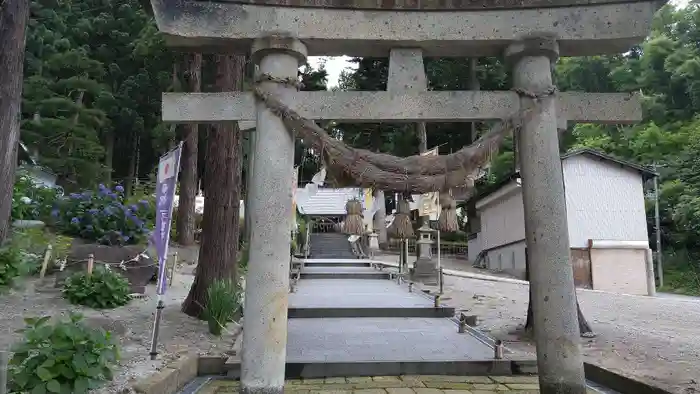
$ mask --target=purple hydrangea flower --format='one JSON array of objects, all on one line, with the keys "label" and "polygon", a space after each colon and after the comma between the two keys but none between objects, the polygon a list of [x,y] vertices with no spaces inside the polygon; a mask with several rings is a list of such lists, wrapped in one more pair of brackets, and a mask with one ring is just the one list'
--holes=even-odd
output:
[{"label": "purple hydrangea flower", "polygon": [[124,187],[120,185],[117,185],[115,188],[116,191],[120,193],[123,193],[124,191]]}]

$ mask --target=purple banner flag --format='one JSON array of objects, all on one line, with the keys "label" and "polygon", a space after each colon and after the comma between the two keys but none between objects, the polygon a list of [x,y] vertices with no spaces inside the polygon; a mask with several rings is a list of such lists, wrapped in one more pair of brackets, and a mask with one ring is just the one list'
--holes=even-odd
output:
[{"label": "purple banner flag", "polygon": [[177,184],[177,177],[180,167],[180,157],[182,149],[182,142],[180,145],[160,158],[157,177],[156,190],[156,214],[155,231],[152,238],[157,252],[159,265],[158,277],[157,294],[162,295],[165,293],[167,281],[165,276],[167,256],[170,234],[174,197]]}]

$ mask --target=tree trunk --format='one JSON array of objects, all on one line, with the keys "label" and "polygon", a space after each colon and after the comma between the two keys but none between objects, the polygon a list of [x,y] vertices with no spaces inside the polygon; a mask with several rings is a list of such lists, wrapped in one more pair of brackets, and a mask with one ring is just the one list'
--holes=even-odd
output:
[{"label": "tree trunk", "polygon": [[[418,122],[417,125],[416,130],[419,141],[419,153],[423,153],[428,150],[427,145],[427,137],[426,122]],[[421,224],[425,224],[429,221],[429,217],[425,216],[421,216]],[[416,253],[418,257],[418,251],[419,247],[416,247]]]},{"label": "tree trunk", "polygon": [[111,184],[112,175],[113,171],[113,165],[114,149],[115,135],[113,131],[108,131],[104,137],[105,161],[105,183]]},{"label": "tree trunk", "polygon": [[[195,199],[198,187],[198,174],[197,169],[199,129],[198,124],[186,124],[184,127],[184,144],[182,153],[178,213],[176,224],[177,230],[177,242],[182,245],[190,245],[194,243],[195,223]],[[201,92],[201,77],[202,55],[198,53],[185,55],[186,59],[185,81],[190,92]]]},{"label": "tree trunk", "polygon": [[128,173],[124,184],[125,192],[125,196],[131,196],[133,192],[134,180],[134,175],[136,171],[137,163],[138,136],[135,131],[132,131],[131,136],[132,140],[130,142],[132,147],[131,151],[131,155],[129,161]]},{"label": "tree trunk", "polygon": [[[198,263],[194,281],[187,298],[183,303],[182,310],[188,315],[201,318],[207,304],[207,289],[214,280],[230,278],[238,282],[238,263],[239,215],[241,176],[241,133],[237,122],[219,123],[209,134],[207,138],[204,191],[206,196],[206,202],[203,217],[203,230]],[[245,56],[216,56],[217,69],[216,87],[219,92],[241,91],[245,62]]]},{"label": "tree trunk", "polygon": [[[469,58],[469,68],[468,83],[468,87],[470,91],[476,91],[480,90],[480,86],[476,70],[477,66],[478,60],[477,58]],[[472,143],[477,140],[477,122],[469,122],[470,132],[470,140]]]},{"label": "tree trunk", "polygon": [[29,0],[4,0],[0,5],[0,76],[0,243],[6,238],[11,218],[11,211],[13,188],[17,163],[16,157],[19,138],[19,119],[23,81],[23,69]]}]

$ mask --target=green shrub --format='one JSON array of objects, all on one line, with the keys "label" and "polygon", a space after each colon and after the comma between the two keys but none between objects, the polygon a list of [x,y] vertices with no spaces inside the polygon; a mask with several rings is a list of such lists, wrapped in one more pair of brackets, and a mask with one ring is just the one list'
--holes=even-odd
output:
[{"label": "green shrub", "polygon": [[210,333],[219,336],[228,323],[233,321],[234,317],[240,306],[241,297],[239,287],[233,280],[227,279],[215,280],[207,289],[207,306],[205,310],[205,317],[208,323]]},{"label": "green shrub", "polygon": [[95,267],[91,276],[85,271],[75,273],[67,279],[64,285],[63,292],[66,299],[73,304],[82,305],[97,309],[110,309],[125,305],[131,300],[129,282],[121,275],[103,267]]},{"label": "green shrub", "polygon": [[11,216],[12,220],[44,220],[48,219],[53,205],[59,196],[59,191],[56,189],[37,184],[26,174],[20,171],[16,177],[13,189],[13,194]]},{"label": "green shrub", "polygon": [[14,354],[9,364],[10,391],[17,393],[51,393],[82,394],[99,387],[105,382],[112,379],[112,368],[118,359],[118,348],[110,333],[100,329],[93,329],[83,324],[81,315],[71,315],[70,320],[49,324],[50,317],[32,318],[25,318],[24,340],[13,347]]},{"label": "green shrub", "polygon": [[246,271],[248,266],[249,256],[249,247],[247,243],[243,243],[240,247],[239,252],[239,259],[238,263],[239,267],[242,271]]},{"label": "green shrub", "polygon": [[12,286],[18,276],[22,274],[25,263],[25,258],[21,250],[13,244],[10,243],[0,248],[0,287],[7,287]]}]

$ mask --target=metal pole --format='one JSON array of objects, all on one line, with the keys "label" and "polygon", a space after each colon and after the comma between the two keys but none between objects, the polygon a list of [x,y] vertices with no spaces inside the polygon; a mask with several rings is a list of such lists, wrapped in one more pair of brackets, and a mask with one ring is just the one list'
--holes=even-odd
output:
[{"label": "metal pole", "polygon": [[[659,197],[658,176],[655,176],[654,179],[655,213],[655,224],[656,246],[657,268],[657,272],[659,280],[658,286],[663,288],[663,263],[661,239],[660,219],[659,204]],[[658,167],[654,164],[654,171]]]},{"label": "metal pole", "polygon": [[162,314],[162,310],[164,309],[164,303],[162,300],[162,295],[158,294],[157,297],[157,305],[153,329],[151,345],[150,352],[150,356],[151,360],[155,360],[158,354],[157,349],[157,345],[159,330],[160,322]]},{"label": "metal pole", "polygon": [[443,292],[443,280],[441,262],[441,249],[440,230],[437,230],[437,258],[438,278],[439,282],[440,294],[444,293]]}]

